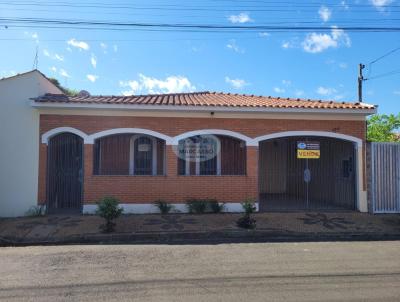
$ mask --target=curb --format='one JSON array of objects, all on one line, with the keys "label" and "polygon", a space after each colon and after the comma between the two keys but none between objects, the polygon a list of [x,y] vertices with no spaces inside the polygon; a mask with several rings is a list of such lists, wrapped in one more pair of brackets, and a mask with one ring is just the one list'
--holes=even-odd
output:
[{"label": "curb", "polygon": [[77,235],[60,238],[39,238],[35,239],[13,238],[0,238],[0,246],[23,246],[46,245],[62,245],[85,244],[208,244],[231,243],[292,242],[353,241],[377,241],[400,240],[400,234],[376,233],[295,233],[271,232],[252,230],[242,230],[234,231],[231,230],[227,231],[199,232],[175,232],[153,233],[135,233],[91,234]]}]

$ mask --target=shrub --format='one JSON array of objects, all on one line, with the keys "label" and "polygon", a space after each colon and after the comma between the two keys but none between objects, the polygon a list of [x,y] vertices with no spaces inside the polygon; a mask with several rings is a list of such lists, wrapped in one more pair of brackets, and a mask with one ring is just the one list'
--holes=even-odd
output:
[{"label": "shrub", "polygon": [[247,214],[245,214],[237,220],[237,226],[242,228],[249,229],[254,229],[256,226],[256,220],[249,215]]},{"label": "shrub", "polygon": [[211,212],[216,213],[220,213],[222,212],[224,208],[224,204],[219,204],[217,200],[213,199],[209,199],[211,200],[207,200],[208,206]]},{"label": "shrub", "polygon": [[161,200],[158,200],[154,202],[154,205],[159,209],[161,214],[166,214],[170,212],[173,208],[173,205],[165,201]]},{"label": "shrub", "polygon": [[45,209],[43,205],[35,205],[37,206],[33,206],[26,212],[26,216],[36,217],[40,216],[44,216],[45,212]]},{"label": "shrub", "polygon": [[205,212],[207,208],[207,201],[200,199],[190,199],[186,201],[186,204],[188,208],[189,213],[193,213],[200,214],[205,213]]},{"label": "shrub", "polygon": [[256,226],[256,220],[250,216],[256,211],[255,201],[251,199],[248,199],[242,203],[242,206],[245,212],[244,215],[237,220],[237,226],[242,228],[249,229],[254,229]]},{"label": "shrub", "polygon": [[187,208],[188,206],[189,213],[194,213],[198,214],[207,213],[213,212],[211,213],[218,213],[222,212],[224,208],[224,204],[219,204],[219,202],[215,199],[190,199],[186,201]]},{"label": "shrub", "polygon": [[256,211],[255,201],[252,199],[247,199],[241,204],[246,214],[250,215]]},{"label": "shrub", "polygon": [[114,221],[116,219],[122,214],[123,210],[123,208],[119,207],[119,200],[113,197],[105,197],[100,201],[99,201],[97,205],[97,209],[96,213],[101,217],[105,219],[106,221],[105,225],[102,226],[105,232],[110,232],[114,231],[115,224]]}]

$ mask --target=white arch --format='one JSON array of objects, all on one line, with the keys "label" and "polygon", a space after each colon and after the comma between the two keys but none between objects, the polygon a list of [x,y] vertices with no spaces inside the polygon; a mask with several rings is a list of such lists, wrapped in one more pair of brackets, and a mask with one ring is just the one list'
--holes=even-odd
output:
[{"label": "white arch", "polygon": [[198,130],[186,132],[176,136],[172,138],[172,145],[178,145],[179,141],[186,138],[198,135],[223,135],[232,137],[245,141],[247,146],[258,146],[258,142],[253,142],[255,141],[251,138],[240,133],[228,130],[220,129],[200,129],[202,130]]},{"label": "white arch", "polygon": [[54,136],[61,133],[72,133],[81,137],[84,141],[85,144],[88,138],[88,135],[80,130],[70,127],[58,127],[60,128],[55,128],[48,131],[43,134],[42,133],[42,137],[41,142],[44,144],[48,144],[49,140]]},{"label": "white arch", "polygon": [[355,137],[343,134],[333,132],[321,131],[288,131],[284,132],[279,132],[265,135],[254,138],[254,140],[257,144],[262,141],[277,138],[295,136],[317,136],[335,138],[344,140],[356,143],[358,147],[362,147],[362,139]]},{"label": "white arch", "polygon": [[170,145],[171,143],[172,138],[171,137],[155,131],[146,129],[138,128],[114,128],[116,129],[111,129],[99,132],[89,135],[87,141],[84,143],[90,144],[94,144],[94,141],[99,138],[106,136],[117,134],[143,134],[159,138],[165,140],[167,145]]}]

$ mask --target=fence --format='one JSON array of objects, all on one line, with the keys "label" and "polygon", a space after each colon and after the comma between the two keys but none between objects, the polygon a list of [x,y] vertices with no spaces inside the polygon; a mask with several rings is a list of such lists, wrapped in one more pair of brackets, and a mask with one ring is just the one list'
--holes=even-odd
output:
[{"label": "fence", "polygon": [[369,143],[367,147],[367,168],[369,184],[368,185],[369,204],[370,210],[374,213],[400,213],[400,143]]}]

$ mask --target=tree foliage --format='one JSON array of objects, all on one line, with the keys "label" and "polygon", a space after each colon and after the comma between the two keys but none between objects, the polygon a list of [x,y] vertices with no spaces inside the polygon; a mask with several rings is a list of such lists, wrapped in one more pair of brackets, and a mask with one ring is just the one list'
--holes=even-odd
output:
[{"label": "tree foliage", "polygon": [[400,134],[395,132],[400,129],[400,113],[396,115],[392,114],[388,115],[383,114],[381,115],[377,114],[369,118],[367,122],[367,140],[374,142],[400,142]]},{"label": "tree foliage", "polygon": [[80,93],[79,92],[78,90],[68,88],[61,85],[59,81],[55,78],[47,78],[56,86],[65,94],[69,96],[76,96]]}]

